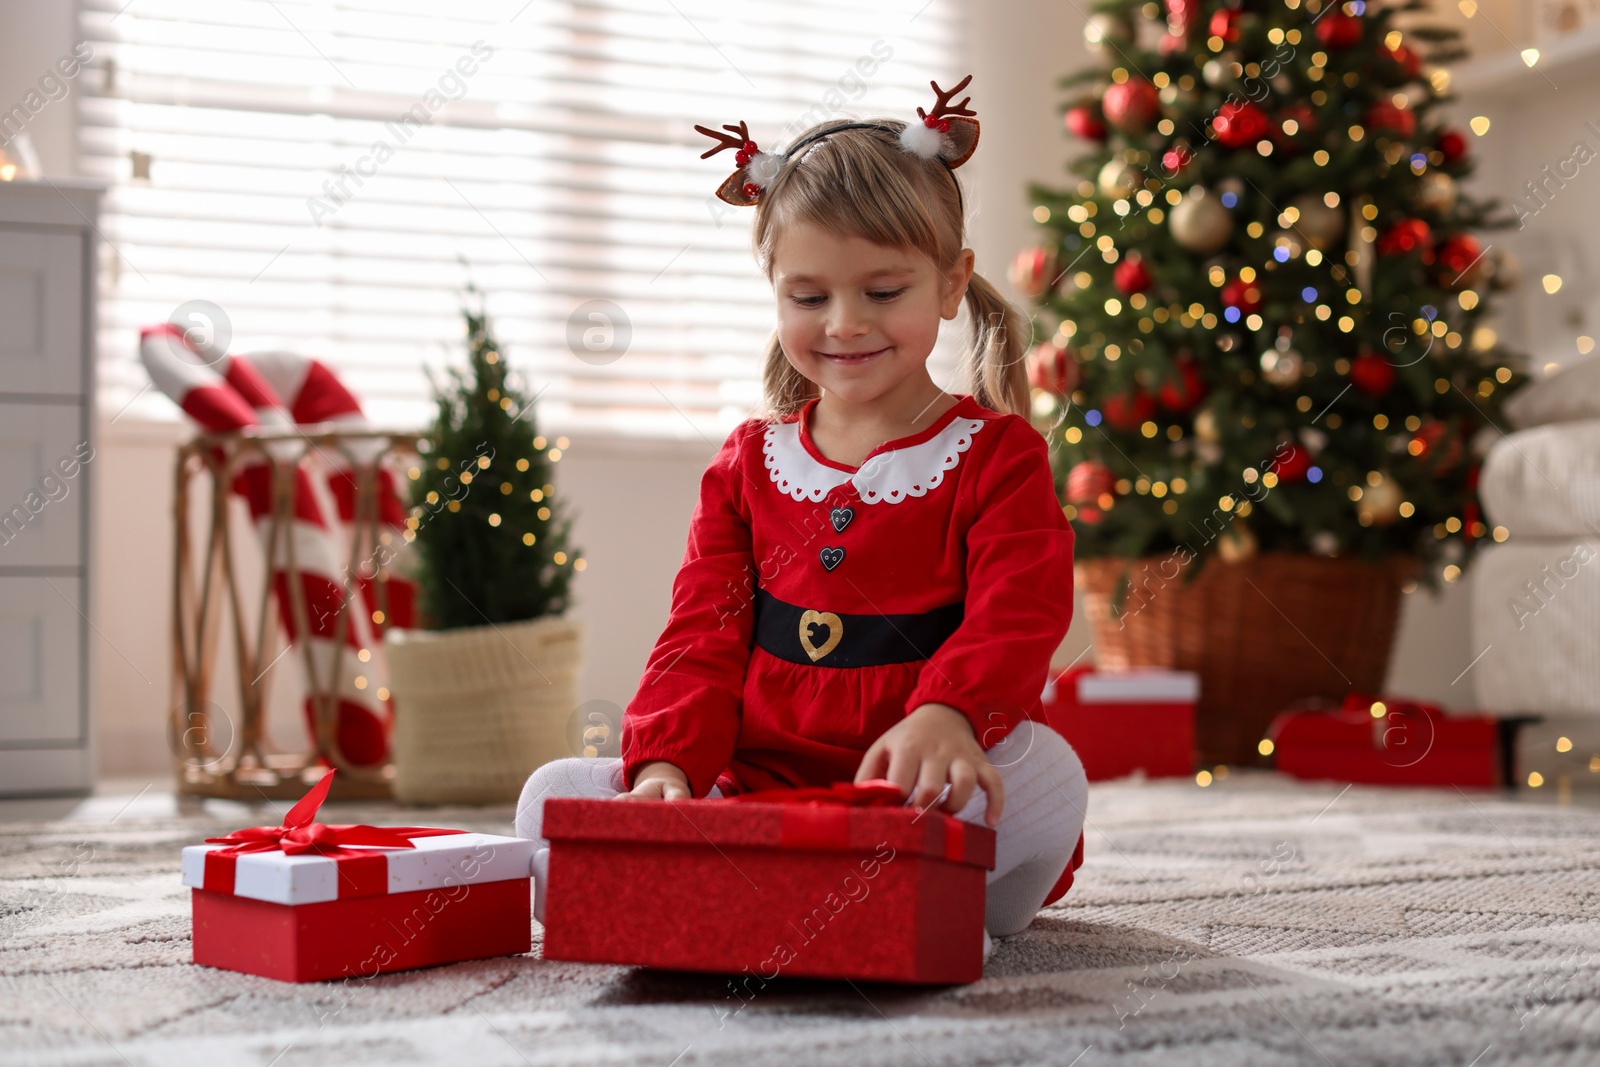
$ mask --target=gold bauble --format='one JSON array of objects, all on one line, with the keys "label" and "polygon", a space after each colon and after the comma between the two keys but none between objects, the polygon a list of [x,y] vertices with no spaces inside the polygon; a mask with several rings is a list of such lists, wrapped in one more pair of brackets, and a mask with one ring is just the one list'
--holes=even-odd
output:
[{"label": "gold bauble", "polygon": [[1135,32],[1131,21],[1123,16],[1106,12],[1098,12],[1090,15],[1085,23],[1084,32],[1085,44],[1091,52],[1116,58],[1129,48],[1133,41]]},{"label": "gold bauble", "polygon": [[1218,197],[1199,186],[1192,188],[1171,210],[1168,217],[1170,229],[1175,241],[1187,250],[1202,255],[1208,255],[1221,249],[1231,237],[1234,227],[1232,215],[1221,203]]},{"label": "gold bauble", "polygon": [[1420,209],[1440,214],[1448,214],[1454,207],[1457,200],[1457,187],[1455,179],[1449,175],[1438,171],[1429,171],[1419,179],[1416,195],[1416,201]]},{"label": "gold bauble", "polygon": [[1098,187],[1103,196],[1120,199],[1130,196],[1140,185],[1139,172],[1118,156],[1114,156],[1101,170],[1098,177]]},{"label": "gold bauble", "polygon": [[1289,203],[1299,214],[1292,231],[1303,235],[1310,247],[1325,251],[1338,242],[1345,232],[1345,213],[1339,208],[1328,207],[1322,196],[1309,192],[1295,198]]},{"label": "gold bauble", "polygon": [[1384,477],[1376,486],[1365,486],[1361,498],[1357,504],[1358,515],[1376,525],[1386,525],[1396,520],[1399,516],[1399,507],[1403,500],[1401,490],[1391,478]]},{"label": "gold bauble", "polygon": [[1195,435],[1200,441],[1213,444],[1220,442],[1220,435],[1215,414],[1209,407],[1202,409],[1195,414],[1193,425]]},{"label": "gold bauble", "polygon": [[1243,519],[1235,518],[1219,537],[1217,543],[1217,551],[1220,558],[1229,563],[1239,563],[1255,555],[1259,547],[1258,542]]},{"label": "gold bauble", "polygon": [[1272,348],[1262,353],[1260,360],[1262,377],[1270,383],[1280,388],[1289,388],[1299,383],[1303,375],[1304,359],[1296,350]]}]

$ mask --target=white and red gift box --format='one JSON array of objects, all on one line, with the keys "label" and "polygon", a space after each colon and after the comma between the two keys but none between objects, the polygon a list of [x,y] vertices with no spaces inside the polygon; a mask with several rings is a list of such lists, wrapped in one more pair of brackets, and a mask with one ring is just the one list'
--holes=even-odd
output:
[{"label": "white and red gift box", "polygon": [[1104,673],[1084,665],[1066,671],[1047,682],[1042,697],[1045,721],[1073,746],[1090,781],[1113,779],[1140,772],[1150,777],[1188,776],[1194,772],[1195,708],[1199,693],[1199,678],[1195,672],[1146,668]]},{"label": "white and red gift box", "polygon": [[182,882],[191,888],[194,963],[294,982],[373,976],[383,972],[531,951],[531,840],[439,828],[326,825],[310,822],[325,791],[327,778],[287,816],[282,828],[256,827],[182,850]]}]

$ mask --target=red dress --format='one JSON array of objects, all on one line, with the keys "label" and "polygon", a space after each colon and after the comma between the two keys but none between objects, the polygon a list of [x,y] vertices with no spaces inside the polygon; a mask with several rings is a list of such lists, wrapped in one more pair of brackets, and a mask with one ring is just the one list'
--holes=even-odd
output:
[{"label": "red dress", "polygon": [[666,623],[622,721],[624,776],[630,788],[638,766],[652,760],[668,760],[685,772],[695,798],[719,784],[725,793],[852,780],[866,749],[881,734],[923,703],[944,703],[967,715],[984,749],[998,743],[1022,718],[1039,718],[1049,662],[1071,623],[1073,531],[1058,502],[1045,439],[1024,417],[988,410],[966,393],[922,431],[877,446],[858,469],[828,460],[809,437],[814,398],[781,422],[748,419],[732,431],[704,473]]}]

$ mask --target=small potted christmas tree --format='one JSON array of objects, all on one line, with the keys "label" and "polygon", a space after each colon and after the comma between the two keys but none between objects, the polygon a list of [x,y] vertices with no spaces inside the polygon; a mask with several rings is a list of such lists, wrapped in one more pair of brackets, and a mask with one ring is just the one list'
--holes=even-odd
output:
[{"label": "small potted christmas tree", "polygon": [[568,617],[571,577],[585,562],[568,540],[572,520],[552,481],[566,438],[548,441],[537,429],[532,399],[510,371],[480,303],[477,311],[463,307],[471,371],[449,370],[445,381],[433,383],[438,415],[419,446],[421,459],[413,473],[413,506],[405,537],[417,551],[420,630],[391,630],[385,640],[395,711],[395,796],[406,803],[490,803],[514,801],[528,775],[541,764],[569,755],[565,725],[577,700],[582,622]]}]

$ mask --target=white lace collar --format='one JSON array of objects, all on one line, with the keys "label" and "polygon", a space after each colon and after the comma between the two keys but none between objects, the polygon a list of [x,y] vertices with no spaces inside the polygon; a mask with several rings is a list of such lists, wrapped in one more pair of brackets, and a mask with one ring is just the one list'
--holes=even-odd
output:
[{"label": "white lace collar", "polygon": [[821,463],[806,450],[800,438],[800,422],[805,416],[803,411],[799,419],[769,425],[765,432],[763,454],[770,479],[780,491],[799,501],[822,502],[830,491],[848,481],[853,483],[863,503],[897,503],[909,497],[920,497],[943,482],[945,472],[957,466],[963,453],[969,449],[975,434],[984,427],[986,420],[958,416],[927,440],[914,445],[874,453],[854,473]]}]

